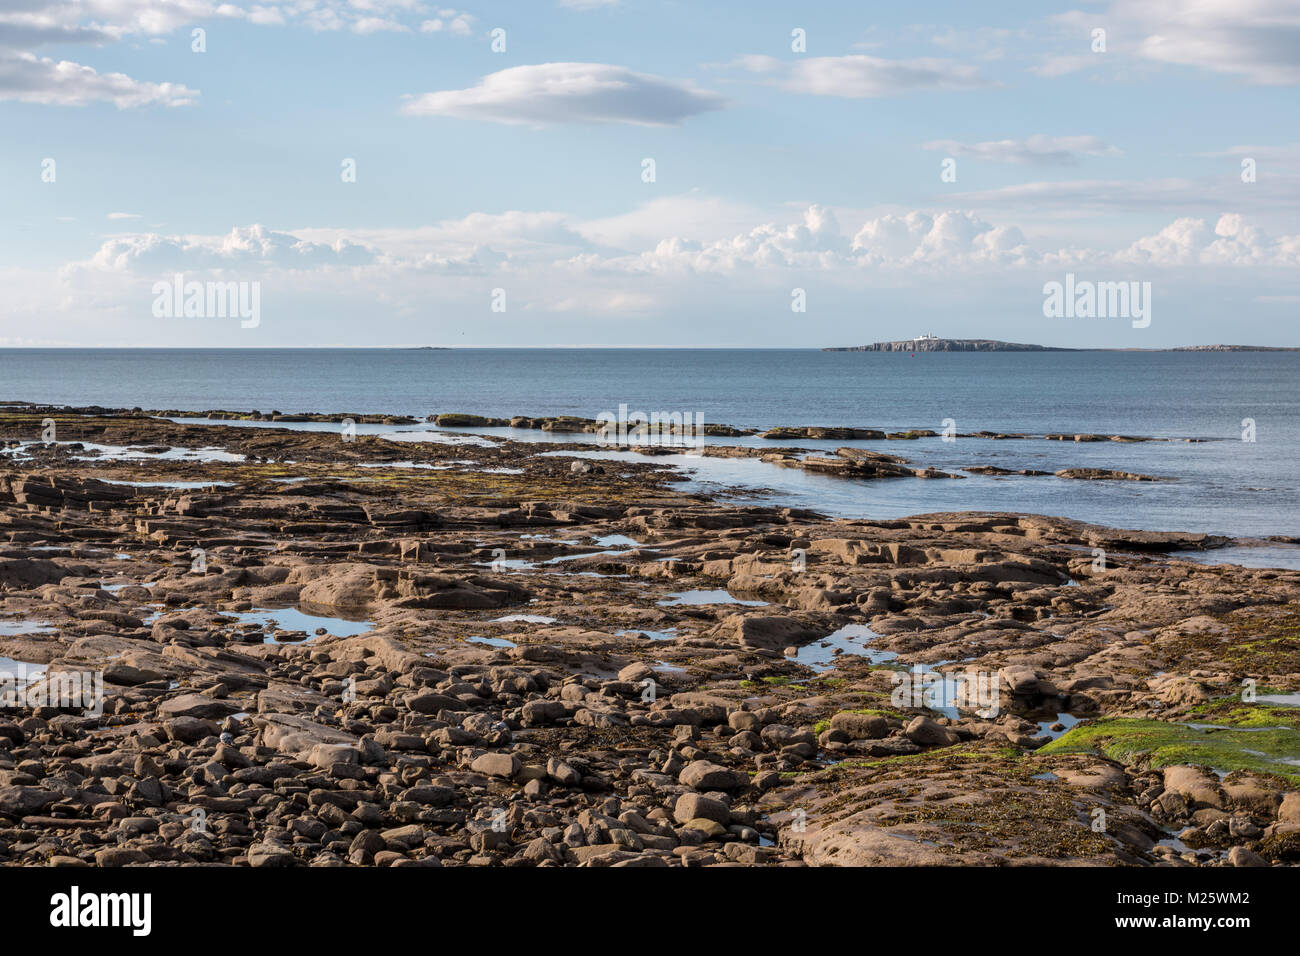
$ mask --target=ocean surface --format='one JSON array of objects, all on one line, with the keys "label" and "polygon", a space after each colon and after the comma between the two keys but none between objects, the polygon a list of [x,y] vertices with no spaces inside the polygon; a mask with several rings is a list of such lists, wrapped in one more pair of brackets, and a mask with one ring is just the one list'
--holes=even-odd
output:
[{"label": "ocean surface", "polygon": [[[593,418],[626,404],[630,411],[698,413],[707,422],[741,426],[830,425],[943,431],[945,418],[954,420],[957,431],[1081,432],[1209,440],[1202,442],[1093,443],[976,439],[817,443],[735,439],[751,445],[793,444],[810,448],[861,445],[950,471],[974,464],[1053,471],[1068,467],[1103,467],[1175,478],[1161,483],[1077,481],[1040,477],[849,481],[743,460],[670,457],[655,460],[681,465],[697,489],[729,488],[738,500],[768,501],[813,508],[839,516],[894,517],[931,511],[996,510],[1061,515],[1120,527],[1209,532],[1238,536],[1300,536],[1300,353],[836,353],[813,350],[0,350],[0,400],[197,412],[212,409],[294,412],[391,413],[422,417],[443,412],[470,412],[492,416],[565,414]],[[1291,548],[1267,548],[1243,557],[1241,562],[1295,566]],[[488,428],[481,436],[546,441],[546,433]],[[449,440],[427,425],[396,430],[406,440]],[[1242,441],[1244,419],[1254,420],[1255,442]]]}]

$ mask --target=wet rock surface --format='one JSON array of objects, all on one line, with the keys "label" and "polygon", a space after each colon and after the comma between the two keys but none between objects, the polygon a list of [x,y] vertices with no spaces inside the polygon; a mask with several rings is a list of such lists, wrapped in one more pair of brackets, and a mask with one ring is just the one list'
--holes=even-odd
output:
[{"label": "wet rock surface", "polygon": [[[1132,532],[1042,516],[970,513],[839,521],[791,508],[728,506],[673,490],[673,473],[652,462],[607,462],[588,472],[522,443],[413,443],[384,436],[173,423],[135,412],[59,410],[59,444],[34,442],[48,411],[6,411],[0,438],[23,442],[0,468],[0,666],[14,673],[0,717],[0,864],[15,865],[461,866],[998,865],[1007,863],[1258,866],[1300,862],[1300,647],[1300,572],[1189,564],[1166,553],[1222,544],[1210,536]],[[846,449],[827,460],[864,472],[909,468],[898,457]],[[59,674],[96,674],[99,707],[69,706]]]}]

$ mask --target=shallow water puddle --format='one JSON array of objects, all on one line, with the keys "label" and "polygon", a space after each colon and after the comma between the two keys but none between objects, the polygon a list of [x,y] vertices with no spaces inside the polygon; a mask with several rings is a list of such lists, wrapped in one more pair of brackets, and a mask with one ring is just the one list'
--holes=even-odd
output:
[{"label": "shallow water puddle", "polygon": [[487,637],[475,635],[467,638],[467,642],[485,645],[497,648],[508,649],[518,646],[515,642],[502,638]]},{"label": "shallow water puddle", "polygon": [[144,488],[165,488],[181,490],[190,490],[214,487],[234,487],[237,483],[228,481],[133,481],[109,479],[100,479],[108,484],[122,486]]},{"label": "shallow water puddle", "polygon": [[1277,706],[1290,707],[1300,707],[1300,693],[1289,693],[1291,694],[1259,695],[1256,698],[1256,702]]},{"label": "shallow water puddle", "polygon": [[892,651],[869,648],[864,643],[880,636],[865,624],[849,624],[825,637],[802,646],[790,659],[809,667],[815,671],[822,672],[833,668],[836,657],[846,654],[868,658],[873,663],[884,663],[896,659],[899,655]]},{"label": "shallow water puddle", "polygon": [[644,547],[643,543],[625,535],[619,534],[611,534],[597,537],[593,540],[595,545],[602,548],[609,548],[620,546],[634,548]]},{"label": "shallow water puddle", "polygon": [[47,633],[56,629],[49,622],[41,621],[7,620],[0,622],[0,636],[12,636],[41,633]]},{"label": "shallow water puddle", "polygon": [[[349,637],[364,634],[373,629],[373,622],[336,617],[313,615],[292,607],[275,609],[256,609],[244,612],[222,611],[222,615],[236,618],[241,624],[252,623],[259,624],[261,629],[274,629],[263,639],[266,644],[295,643],[305,643],[315,639],[317,629],[324,628],[326,633],[339,637]],[[305,632],[305,637],[298,640],[280,640],[275,635],[274,630],[289,632]]]},{"label": "shallow water puddle", "polygon": [[[102,454],[91,456],[74,456],[74,460],[100,461],[105,460],[157,460],[211,462],[225,462],[232,463],[245,461],[245,455],[229,452],[215,446],[207,446],[196,449],[177,447],[169,447],[165,452],[154,452],[143,450],[152,446],[115,446],[84,442],[79,442],[84,448],[98,451]],[[59,442],[55,444],[74,444],[69,442]]]},{"label": "shallow water puddle", "polygon": [[634,548],[630,549],[607,549],[598,551],[581,553],[570,555],[563,555],[548,559],[542,563],[548,565],[553,565],[572,561],[584,558],[603,556],[621,556],[633,553],[637,549]]},{"label": "shallow water puddle", "polygon": [[518,570],[529,570],[536,567],[536,562],[529,561],[524,559],[495,559],[491,561],[474,562],[475,566],[486,567],[495,571]]},{"label": "shallow water puddle", "polygon": [[[1038,736],[1046,736],[1053,741],[1067,732],[1074,726],[1079,723],[1080,719],[1068,713],[1058,713],[1055,720],[1038,722],[1039,731]],[[1057,724],[1062,725],[1060,730],[1050,729]]]},{"label": "shallow water puddle", "polygon": [[659,673],[678,675],[684,675],[688,673],[686,669],[669,663],[664,661],[657,661],[652,670]]},{"label": "shallow water puddle", "polygon": [[672,593],[666,598],[656,603],[662,606],[695,605],[728,604],[735,604],[747,606],[767,606],[767,601],[747,600],[734,597],[730,592],[724,589],[694,589],[685,591]]},{"label": "shallow water puddle", "polygon": [[677,628],[669,628],[661,631],[641,629],[629,629],[617,631],[615,636],[638,636],[643,637],[652,641],[671,641],[677,638]]},{"label": "shallow water puddle", "polygon": [[400,461],[398,462],[383,462],[361,463],[356,467],[373,469],[380,468],[393,468],[435,470],[450,470],[452,466],[443,464],[419,463],[411,461]]},{"label": "shallow water puddle", "polygon": [[42,678],[49,665],[23,661],[5,657],[0,657],[0,699],[3,699],[5,692],[24,688]]},{"label": "shallow water puddle", "polygon": [[112,584],[99,584],[99,590],[109,593],[117,593],[128,587],[134,587],[151,588],[155,586],[157,582],[151,581],[145,582],[132,582]]},{"label": "shallow water puddle", "polygon": [[494,619],[489,623],[521,623],[554,624],[558,622],[556,618],[541,615],[521,614],[514,614]]}]

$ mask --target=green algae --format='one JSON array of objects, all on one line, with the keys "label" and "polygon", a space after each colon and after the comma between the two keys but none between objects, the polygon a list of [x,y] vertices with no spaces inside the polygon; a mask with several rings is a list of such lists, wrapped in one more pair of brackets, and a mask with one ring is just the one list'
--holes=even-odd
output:
[{"label": "green algae", "polygon": [[1246,770],[1300,782],[1300,732],[1293,726],[1260,725],[1251,715],[1251,723],[1240,723],[1234,726],[1210,727],[1145,719],[1113,718],[1080,724],[1038,751],[1039,755],[1098,753],[1123,764],[1153,769],[1182,764],[1203,765],[1222,771]]}]

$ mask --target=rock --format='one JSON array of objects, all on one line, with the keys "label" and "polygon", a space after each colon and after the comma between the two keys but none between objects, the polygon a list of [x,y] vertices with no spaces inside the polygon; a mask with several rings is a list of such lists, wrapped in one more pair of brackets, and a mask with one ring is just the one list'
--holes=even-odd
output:
[{"label": "rock", "polygon": [[696,793],[685,793],[678,798],[674,810],[674,820],[684,825],[697,818],[706,818],[725,826],[730,822],[731,816],[730,809],[721,801]]},{"label": "rock", "polygon": [[889,726],[887,721],[884,717],[877,715],[860,714],[849,712],[841,712],[834,715],[831,720],[831,728],[845,732],[852,739],[879,739],[889,736]]},{"label": "rock", "polygon": [[696,831],[702,834],[706,840],[720,839],[728,834],[726,828],[714,820],[706,818],[696,818],[684,824],[684,829]]},{"label": "rock", "polygon": [[240,708],[231,702],[213,699],[201,694],[183,694],[163,702],[158,708],[159,717],[163,719],[177,717],[204,718],[221,718],[237,712]]},{"label": "rock", "polygon": [[581,783],[582,777],[581,773],[564,761],[558,758],[553,757],[548,759],[546,770],[549,778],[558,784],[565,787],[576,787]]},{"label": "rock", "polygon": [[504,779],[513,779],[520,771],[521,765],[518,759],[511,755],[507,754],[489,752],[481,755],[472,762],[471,769],[475,772],[489,776]]},{"label": "rock", "polygon": [[528,844],[523,853],[524,858],[535,863],[548,862],[558,864],[563,862],[563,853],[550,842],[544,838],[538,837]]},{"label": "rock", "polygon": [[733,729],[739,732],[759,732],[762,727],[762,721],[756,714],[750,711],[737,710],[731,712],[728,716],[728,725]]},{"label": "rock", "polygon": [[297,715],[281,714],[265,714],[254,719],[262,724],[261,734],[263,745],[279,752],[294,755],[307,753],[319,743],[356,744],[357,737],[340,730]]},{"label": "rock", "polygon": [[1278,808],[1277,816],[1278,822],[1300,824],[1300,791],[1293,791],[1285,794]]},{"label": "rock", "polygon": [[523,705],[521,719],[524,726],[541,726],[553,723],[564,718],[568,712],[564,704],[558,701],[542,700],[530,700]]},{"label": "rock", "polygon": [[461,701],[442,694],[429,692],[416,694],[407,697],[404,702],[405,706],[416,713],[425,714],[436,714],[444,710],[455,710],[461,708]]},{"label": "rock", "polygon": [[149,856],[141,850],[127,847],[106,847],[95,852],[96,865],[103,867],[118,867],[149,862]]},{"label": "rock", "polygon": [[1207,807],[1222,810],[1226,807],[1225,795],[1217,779],[1199,767],[1183,765],[1176,765],[1164,768],[1164,784],[1166,792],[1181,795],[1192,809]]},{"label": "rock", "polygon": [[729,769],[705,760],[697,760],[687,765],[678,776],[679,782],[696,790],[705,791],[731,791],[741,789],[749,785],[749,778],[747,774]]},{"label": "rock", "polygon": [[1230,864],[1235,867],[1265,867],[1270,865],[1265,859],[1245,847],[1237,846],[1229,850],[1228,859]]},{"label": "rock", "polygon": [[39,811],[60,798],[58,793],[31,786],[2,786],[0,790],[0,816],[19,818]]},{"label": "rock", "polygon": [[356,766],[359,762],[360,754],[356,747],[345,744],[316,744],[306,755],[306,761],[319,769],[327,771],[338,765]]},{"label": "rock", "polygon": [[632,682],[638,682],[654,676],[654,670],[648,665],[643,662],[636,662],[626,666],[619,671],[617,676],[619,681]]},{"label": "rock", "polygon": [[208,737],[215,737],[220,733],[218,725],[212,721],[195,717],[185,716],[165,721],[163,725],[163,729],[169,739],[183,743],[195,743]]},{"label": "rock", "polygon": [[1023,696],[1028,696],[1039,692],[1039,674],[1031,667],[1017,665],[1004,668],[999,671],[999,676],[1003,685],[1014,695]]},{"label": "rock", "polygon": [[950,729],[938,724],[929,717],[917,716],[907,725],[903,734],[914,743],[924,746],[950,746],[960,742],[960,736]]},{"label": "rock", "polygon": [[747,647],[781,650],[789,646],[804,644],[823,636],[827,631],[815,628],[795,618],[769,615],[746,615],[734,614],[724,619],[716,629],[718,635]]},{"label": "rock", "polygon": [[294,865],[295,860],[291,851],[284,847],[276,844],[263,842],[252,845],[247,852],[249,865],[256,868],[267,867],[288,867]]},{"label": "rock", "polygon": [[160,672],[145,668],[136,667],[119,660],[111,662],[105,666],[103,673],[105,682],[125,686],[134,686],[148,682],[162,680],[165,676]]},{"label": "rock", "polygon": [[427,834],[425,828],[417,823],[382,831],[381,836],[387,848],[404,852],[422,844]]}]

